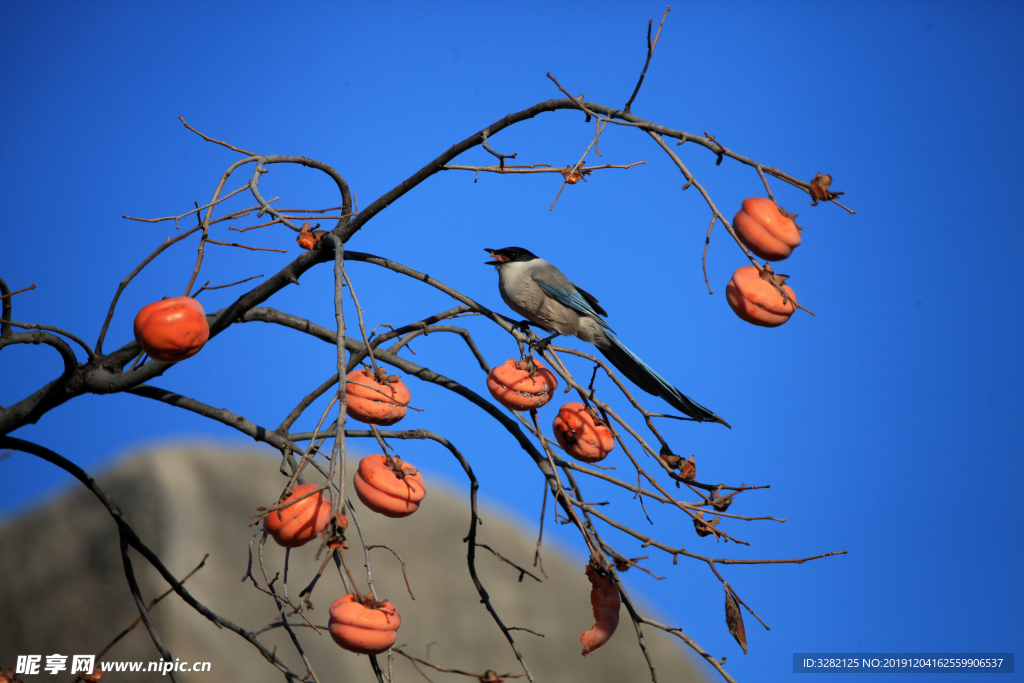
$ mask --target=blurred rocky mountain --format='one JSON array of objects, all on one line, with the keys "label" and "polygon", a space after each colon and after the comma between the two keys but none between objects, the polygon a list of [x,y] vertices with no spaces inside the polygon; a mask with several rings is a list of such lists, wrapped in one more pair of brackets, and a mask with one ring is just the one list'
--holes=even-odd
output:
[{"label": "blurred rocky mountain", "polygon": [[[247,526],[257,506],[273,504],[285,484],[275,460],[252,452],[202,446],[176,446],[150,451],[124,460],[98,480],[120,505],[140,537],[181,578],[210,553],[206,566],[185,584],[191,593],[216,613],[252,631],[279,619],[273,600],[242,579],[247,563],[247,548],[255,528]],[[0,527],[0,670],[13,666],[18,655],[95,654],[138,616],[123,573],[115,523],[89,491],[79,487],[40,508],[4,520]],[[405,559],[414,600],[407,593],[399,562],[385,549],[371,551],[372,572],[379,596],[391,599],[403,618],[398,641],[409,652],[445,667],[472,672],[522,672],[509,646],[480,601],[467,570],[465,537],[470,520],[468,501],[432,484],[421,510],[407,519],[387,519],[354,502],[368,543],[386,543]],[[617,633],[603,649],[582,658],[579,636],[593,624],[584,566],[570,561],[549,543],[545,545],[544,567],[549,577],[539,584],[481,549],[476,564],[493,604],[507,625],[527,628],[545,636],[513,632],[537,681],[594,683],[651,680],[626,610]],[[183,682],[281,681],[281,674],[236,633],[218,628],[171,594],[151,612],[164,645],[182,661],[211,661],[210,673],[177,674]],[[368,659],[339,649],[328,636],[304,627],[297,632],[321,683],[375,681]],[[531,568],[536,530],[522,530],[493,509],[481,508],[480,540],[518,564]],[[666,636],[647,627],[644,632],[660,681],[704,681],[699,664]],[[142,624],[107,653],[106,661],[152,661],[160,658]],[[308,584],[318,567],[313,544],[291,551],[287,589],[293,597]],[[313,592],[312,623],[326,624],[329,604],[345,592],[332,562]],[[275,628],[258,636],[297,672],[306,670],[284,630]],[[131,551],[136,573],[146,602],[168,588],[140,555]],[[358,538],[350,526],[348,561],[358,581],[366,578]],[[269,573],[283,572],[284,550],[269,540],[264,551]],[[394,656],[395,681],[424,680],[406,659]],[[157,673],[107,673],[103,679],[117,682],[154,681]],[[476,680],[420,667],[434,683]],[[24,680],[70,680],[72,676],[43,674]]]}]

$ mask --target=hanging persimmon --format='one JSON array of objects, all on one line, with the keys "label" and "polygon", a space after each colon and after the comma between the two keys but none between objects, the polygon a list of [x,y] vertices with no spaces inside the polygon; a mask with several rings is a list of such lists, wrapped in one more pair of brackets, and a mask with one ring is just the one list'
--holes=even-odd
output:
[{"label": "hanging persimmon", "polygon": [[[752,324],[767,327],[776,327],[787,322],[796,309],[797,302],[794,290],[784,283],[787,276],[774,274],[766,264],[765,269],[747,265],[736,270],[726,288],[726,295],[729,305],[740,318]],[[776,285],[786,293],[785,299],[780,293]]]},{"label": "hanging persimmon", "polygon": [[417,510],[426,493],[424,480],[416,469],[403,461],[399,456],[387,457],[381,454],[373,454],[365,457],[361,460],[354,476],[354,485],[359,499],[371,510],[392,518],[406,517]]},{"label": "hanging persimmon", "polygon": [[553,422],[553,429],[555,437],[560,446],[572,457],[583,462],[594,463],[602,460],[614,449],[615,441],[611,431],[594,409],[577,402],[572,402],[562,405]]},{"label": "hanging persimmon", "polygon": [[[281,546],[287,548],[299,547],[314,539],[330,522],[331,512],[328,500],[324,498],[320,491],[284,508],[272,511],[264,518],[264,530]],[[280,502],[287,503],[319,488],[316,484],[303,484],[295,487],[292,493]],[[342,515],[345,526],[348,522]]]},{"label": "hanging persimmon", "polygon": [[540,408],[550,401],[558,384],[555,374],[535,359],[520,361],[510,358],[502,364],[493,368],[487,378],[487,388],[496,400],[509,409],[520,411]]},{"label": "hanging persimmon", "polygon": [[188,358],[198,353],[208,340],[210,332],[204,309],[198,301],[189,297],[174,297],[151,303],[140,310],[134,321],[134,337],[147,354],[154,360],[166,363],[174,363]]},{"label": "hanging persimmon", "polygon": [[371,369],[360,367],[348,374],[346,378],[346,387],[347,415],[360,422],[385,426],[393,425],[402,419],[406,414],[411,394],[399,375],[387,375],[381,367],[376,374]]},{"label": "hanging persimmon", "polygon": [[346,595],[334,602],[329,609],[329,619],[328,626],[331,636],[338,645],[349,651],[362,654],[375,655],[385,652],[396,642],[398,629],[401,624],[401,618],[394,606],[386,600],[377,601],[372,593],[367,593],[361,601],[353,594]]},{"label": "hanging persimmon", "polygon": [[734,217],[733,226],[743,243],[757,256],[768,261],[777,261],[786,259],[801,242],[800,229],[793,220],[796,216],[785,212],[771,200],[761,197],[751,197],[744,200],[741,209]]}]

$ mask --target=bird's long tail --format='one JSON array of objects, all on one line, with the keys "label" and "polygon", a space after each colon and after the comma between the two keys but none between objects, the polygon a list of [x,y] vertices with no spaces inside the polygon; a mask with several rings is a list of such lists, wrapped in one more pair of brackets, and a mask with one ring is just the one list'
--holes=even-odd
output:
[{"label": "bird's long tail", "polygon": [[725,420],[683,394],[626,347],[615,335],[605,330],[603,338],[594,343],[605,357],[624,375],[637,386],[648,393],[662,398],[673,407],[695,420],[716,422],[732,428]]}]

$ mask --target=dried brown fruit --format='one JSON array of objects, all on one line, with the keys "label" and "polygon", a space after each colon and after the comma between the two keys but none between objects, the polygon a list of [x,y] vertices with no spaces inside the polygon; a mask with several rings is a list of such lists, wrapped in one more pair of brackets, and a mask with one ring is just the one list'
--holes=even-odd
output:
[{"label": "dried brown fruit", "polygon": [[595,621],[594,627],[584,633],[581,637],[583,648],[582,654],[585,656],[602,646],[611,638],[619,622],[619,612],[621,600],[617,586],[611,576],[603,569],[596,567],[592,560],[586,569],[586,574],[592,585],[591,598]]}]

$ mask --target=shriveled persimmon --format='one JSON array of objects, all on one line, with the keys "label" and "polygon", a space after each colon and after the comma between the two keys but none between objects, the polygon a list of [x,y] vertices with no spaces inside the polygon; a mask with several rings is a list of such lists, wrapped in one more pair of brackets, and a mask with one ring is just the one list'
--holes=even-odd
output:
[{"label": "shriveled persimmon", "polygon": [[744,200],[741,210],[734,217],[733,226],[743,243],[755,254],[761,258],[770,261],[785,260],[801,242],[800,229],[793,220],[797,216],[786,213],[771,200],[761,197],[751,197]]},{"label": "shriveled persimmon", "polygon": [[[264,520],[264,529],[282,547],[293,548],[299,547],[314,539],[330,522],[331,512],[328,500],[324,498],[320,491],[281,509],[271,511]],[[320,487],[314,484],[305,484],[296,487],[281,503],[288,503]]]},{"label": "shriveled persimmon", "polygon": [[297,244],[302,248],[308,250],[312,250],[329,231],[323,230],[312,230],[308,221],[306,221],[301,228],[296,240]]},{"label": "shriveled persimmon", "polygon": [[385,426],[393,425],[402,419],[406,414],[411,394],[399,375],[387,375],[381,368],[376,375],[370,368],[358,368],[347,375],[346,391],[347,415],[360,422]]},{"label": "shriveled persimmon", "polygon": [[417,510],[426,493],[424,480],[417,470],[409,464],[403,462],[399,456],[387,457],[381,454],[373,454],[365,457],[361,460],[354,476],[354,485],[359,499],[371,510],[392,518],[406,517]]},{"label": "shriveled persimmon", "polygon": [[[767,266],[759,269],[753,266],[745,266],[736,270],[726,288],[726,297],[730,306],[740,318],[752,324],[767,327],[776,327],[786,323],[797,308],[797,300],[793,289],[785,284],[786,276],[774,274]],[[787,294],[785,299],[777,288],[777,284]]]},{"label": "shriveled persimmon", "polygon": [[555,374],[535,359],[520,361],[511,358],[492,369],[487,378],[487,387],[493,397],[504,406],[510,409],[520,411],[540,408],[550,401],[558,384]]},{"label": "shriveled persimmon", "polygon": [[594,409],[577,402],[572,402],[562,405],[553,422],[553,429],[555,437],[560,446],[572,457],[583,462],[594,463],[602,460],[614,449],[615,441],[611,431]]},{"label": "shriveled persimmon", "polygon": [[618,588],[609,573],[595,566],[593,561],[586,567],[586,574],[592,585],[591,600],[595,621],[594,627],[583,634],[580,639],[583,646],[582,654],[586,656],[606,643],[612,636],[618,626],[621,600]]},{"label": "shriveled persimmon", "polygon": [[376,600],[372,593],[367,593],[361,601],[353,594],[346,595],[334,602],[329,609],[329,619],[328,626],[331,636],[338,645],[349,651],[362,654],[375,655],[385,652],[396,642],[398,629],[401,624],[400,615],[390,602]]},{"label": "shriveled persimmon", "polygon": [[209,329],[204,309],[198,301],[189,297],[174,297],[151,303],[140,310],[134,321],[134,334],[137,341],[146,353],[153,359],[161,362],[172,363],[186,359],[198,353],[209,339]]}]

